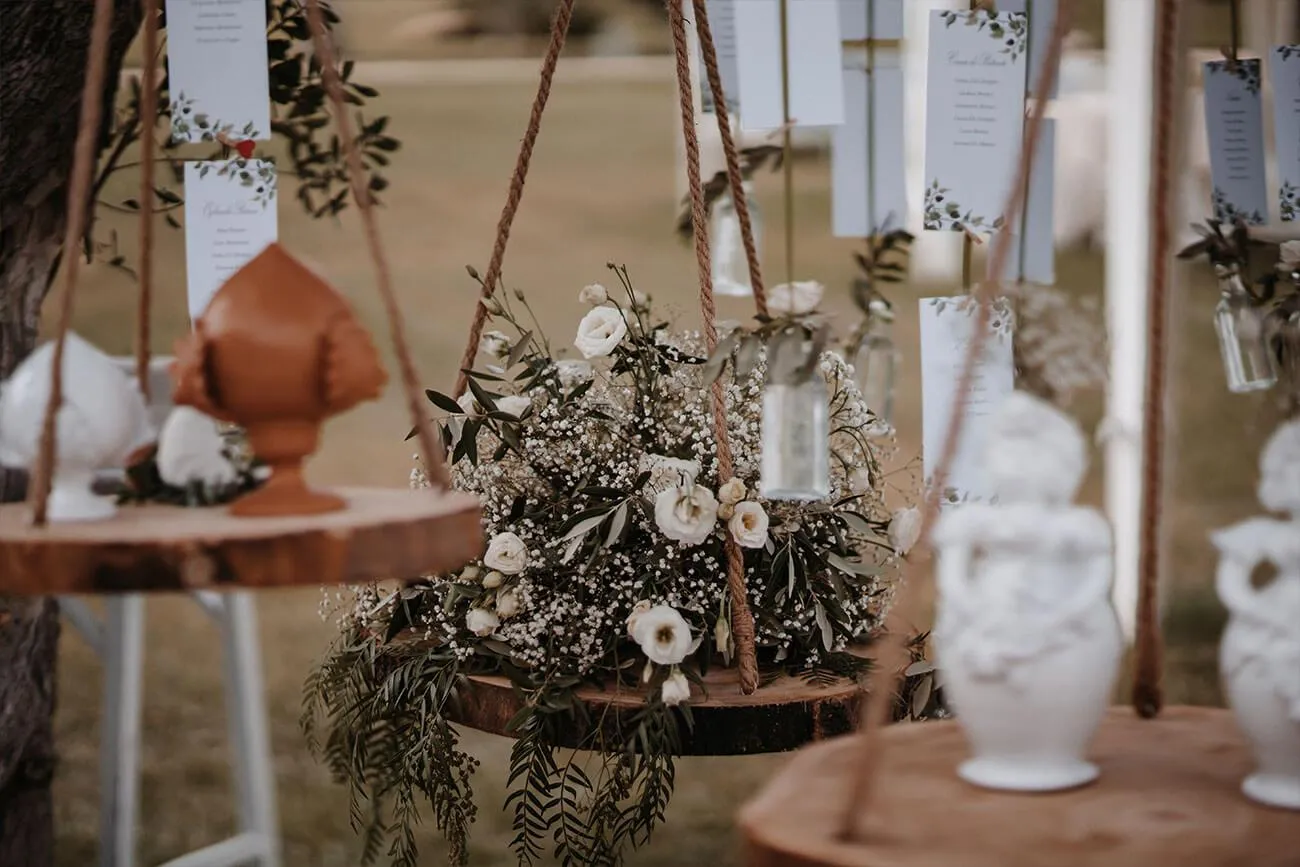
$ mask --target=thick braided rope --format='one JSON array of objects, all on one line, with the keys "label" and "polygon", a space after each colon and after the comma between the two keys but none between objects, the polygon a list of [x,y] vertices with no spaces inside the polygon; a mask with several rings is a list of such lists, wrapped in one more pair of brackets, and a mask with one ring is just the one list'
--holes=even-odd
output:
[{"label": "thick braided rope", "polygon": [[424,409],[423,396],[405,334],[401,314],[392,288],[390,268],[380,237],[369,188],[369,179],[356,144],[337,69],[332,42],[327,31],[319,0],[307,0],[306,9],[316,54],[347,158],[352,189],[360,215],[369,254],[375,269],[377,287],[386,311],[391,338],[398,361],[404,393],[415,426],[426,471],[435,488],[450,488],[449,476],[442,454],[442,446]]},{"label": "thick braided rope", "polygon": [[[699,145],[695,122],[685,21],[683,13],[683,0],[667,0],[667,4],[676,58],[676,66],[692,212],[694,242],[700,281],[700,297],[708,352],[712,354],[717,345],[716,314],[713,295],[707,221],[700,172]],[[728,585],[731,603],[731,630],[736,643],[738,667],[742,692],[749,695],[757,689],[758,681],[754,626],[748,603],[742,550],[728,533],[726,544]],[[727,409],[721,378],[711,385],[712,410],[718,457],[720,483],[732,478],[734,471],[727,431]]]},{"label": "thick braided rope", "polygon": [[[1000,231],[995,238],[988,265],[988,279],[971,292],[978,302],[974,333],[966,354],[955,393],[956,397],[934,478],[924,500],[921,536],[905,564],[901,586],[886,621],[881,650],[869,675],[860,728],[859,770],[853,775],[854,785],[841,826],[841,836],[852,840],[861,835],[862,817],[870,807],[883,743],[879,733],[888,722],[900,676],[908,659],[905,643],[905,630],[914,620],[923,561],[919,554],[929,550],[932,529],[939,512],[941,495],[958,448],[965,420],[966,402],[974,376],[975,368],[987,342],[992,303],[1014,241],[1010,231]],[[1045,53],[1043,72],[1038,81],[1024,136],[1024,144],[1013,183],[1002,212],[1007,226],[1014,225],[1025,199],[1031,167],[1041,137],[1042,116],[1059,71],[1062,46],[1072,18],[1074,0],[1061,0],[1055,24]]]},{"label": "thick braided rope", "polygon": [[1147,719],[1158,715],[1163,703],[1161,682],[1163,645],[1158,615],[1158,598],[1160,563],[1160,524],[1163,493],[1163,464],[1167,367],[1167,332],[1170,286],[1170,202],[1176,161],[1175,121],[1179,70],[1180,0],[1162,0],[1156,11],[1155,97],[1152,154],[1150,281],[1148,300],[1148,361],[1143,413],[1143,485],[1134,679],[1131,700],[1136,713]]},{"label": "thick braided rope", "polygon": [[[575,0],[561,0],[553,17],[549,45],[542,64],[538,88],[532,107],[526,131],[520,147],[506,202],[499,220],[495,242],[482,287],[482,298],[486,299],[495,292],[500,275],[512,225],[520,204],[532,156],[539,132],[544,111],[548,101],[556,68],[569,31]],[[452,397],[457,398],[465,391],[468,381],[465,371],[473,368],[487,314],[487,308],[481,303],[476,306],[467,342],[459,367]]]},{"label": "thick braided rope", "polygon": [[80,114],[68,195],[66,231],[63,248],[63,279],[52,364],[51,389],[44,413],[37,459],[33,468],[29,492],[33,523],[39,526],[45,524],[57,444],[57,416],[63,401],[63,362],[66,339],[70,327],[81,257],[79,249],[84,232],[89,208],[88,197],[96,155],[103,105],[103,95],[113,11],[113,0],[96,0],[87,61],[87,72],[82,94]]},{"label": "thick braided rope", "polygon": [[152,204],[154,200],[153,186],[156,145],[154,131],[157,114],[158,90],[156,63],[158,40],[158,0],[143,0],[144,15],[141,108],[141,162],[139,290],[137,306],[136,341],[135,350],[137,381],[147,404],[151,399],[150,355],[154,225]]},{"label": "thick braided rope", "polygon": [[744,181],[740,170],[738,149],[732,132],[719,65],[708,17],[706,0],[694,0],[692,7],[695,18],[695,28],[701,48],[707,80],[713,97],[717,122],[723,145],[731,195],[740,224],[742,241],[746,255],[756,309],[759,315],[767,316],[768,312],[759,256],[755,241],[747,197],[744,191]]}]

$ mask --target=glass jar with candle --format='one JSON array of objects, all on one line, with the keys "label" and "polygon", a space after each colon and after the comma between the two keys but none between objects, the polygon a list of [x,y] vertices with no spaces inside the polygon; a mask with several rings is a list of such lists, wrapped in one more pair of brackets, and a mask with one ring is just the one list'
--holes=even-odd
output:
[{"label": "glass jar with candle", "polygon": [[[740,222],[731,193],[729,188],[712,205],[709,230],[713,288],[715,295],[747,297],[753,294],[748,261],[743,242]],[[761,248],[761,216],[749,183],[745,181],[744,188],[756,248]]]},{"label": "glass jar with candle", "polygon": [[1219,342],[1228,388],[1232,393],[1245,393],[1269,389],[1276,383],[1276,371],[1264,332],[1264,318],[1261,311],[1252,301],[1235,269],[1219,267],[1221,297],[1215,312],[1215,327]]},{"label": "glass jar with candle", "polygon": [[773,337],[768,343],[766,381],[763,401],[760,494],[770,500],[817,501],[830,495],[829,416],[829,395],[812,339],[800,328]]},{"label": "glass jar with candle", "polygon": [[899,354],[891,335],[894,315],[888,303],[880,299],[870,301],[868,314],[862,327],[861,335],[854,350],[853,359],[856,383],[868,408],[883,422],[892,423],[893,401]]}]

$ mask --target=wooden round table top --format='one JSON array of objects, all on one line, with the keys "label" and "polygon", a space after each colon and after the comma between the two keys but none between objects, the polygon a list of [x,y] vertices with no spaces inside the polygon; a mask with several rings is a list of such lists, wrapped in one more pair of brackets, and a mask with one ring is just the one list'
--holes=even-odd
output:
[{"label": "wooden round table top", "polygon": [[982,790],[960,780],[954,770],[969,752],[956,721],[896,725],[883,732],[874,807],[862,823],[864,840],[852,844],[835,839],[846,808],[860,741],[851,737],[840,738],[802,750],[739,815],[750,867],[1167,867],[1297,867],[1300,863],[1300,813],[1264,807],[1246,799],[1239,786],[1254,764],[1229,712],[1220,709],[1175,707],[1148,722],[1124,707],[1110,710],[1089,755],[1101,768],[1100,780],[1084,788],[1049,794],[1016,794]]}]

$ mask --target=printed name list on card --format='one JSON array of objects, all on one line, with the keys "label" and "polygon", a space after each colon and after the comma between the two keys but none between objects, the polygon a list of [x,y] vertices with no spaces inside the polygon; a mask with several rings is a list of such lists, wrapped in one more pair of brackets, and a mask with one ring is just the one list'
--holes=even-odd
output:
[{"label": "printed name list on card", "polygon": [[1278,167],[1278,194],[1280,218],[1284,221],[1300,220],[1300,45],[1284,45],[1273,48],[1271,59],[1271,67],[1274,101],[1276,158]]},{"label": "printed name list on card", "polygon": [[234,139],[270,139],[270,111],[266,0],[166,0],[168,70],[173,140],[185,142],[215,141],[220,133]]},{"label": "printed name list on card", "polygon": [[[837,126],[844,121],[839,0],[787,0],[786,28],[789,76],[789,118],[799,127]],[[741,127],[748,131],[776,129],[785,123],[782,74],[782,32],[780,0],[745,0],[734,3],[738,83],[742,107]]]},{"label": "printed name list on card", "polygon": [[1014,180],[1021,147],[1024,122],[1028,26],[1025,14],[1004,12],[993,15],[980,11],[933,11],[930,23],[927,89],[924,212],[924,229],[987,233],[1002,227],[1001,211]]},{"label": "printed name list on card", "polygon": [[[726,99],[729,114],[734,115],[738,113],[740,104],[734,7],[736,0],[693,0],[694,4],[705,3],[719,68],[719,74]],[[698,66],[703,109],[704,113],[715,113],[715,104],[702,55]]]},{"label": "printed name list on card", "polygon": [[1265,224],[1269,212],[1262,118],[1261,77],[1261,60],[1238,60],[1235,64],[1224,61],[1209,61],[1203,65],[1204,100],[1213,191],[1212,200],[1215,219],[1229,223],[1240,219],[1249,224]]},{"label": "printed name list on card", "polygon": [[275,164],[254,158],[214,162],[186,162],[185,167],[185,229],[189,311],[193,320],[203,313],[212,297],[230,276],[277,239],[277,178]]},{"label": "printed name list on card", "polygon": [[[923,462],[927,488],[931,483],[944,447],[966,354],[974,335],[977,305],[970,296],[920,298],[920,326],[922,381]],[[991,499],[992,494],[982,476],[980,456],[986,440],[989,421],[999,405],[1014,390],[1013,317],[1006,299],[994,301],[990,329],[983,355],[974,369],[970,393],[964,397],[965,415],[961,439],[940,501],[943,505]]]}]

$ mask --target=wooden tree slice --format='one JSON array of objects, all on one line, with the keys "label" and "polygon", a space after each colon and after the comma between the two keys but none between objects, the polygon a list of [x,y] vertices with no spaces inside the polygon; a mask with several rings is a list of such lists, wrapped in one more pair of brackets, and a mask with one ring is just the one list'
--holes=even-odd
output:
[{"label": "wooden tree slice", "polygon": [[[712,668],[704,678],[708,697],[693,685],[690,707],[693,726],[682,726],[684,755],[744,755],[789,751],[823,738],[847,733],[854,728],[861,694],[859,685],[849,679],[837,679],[829,685],[819,685],[783,674],[748,696],[741,692],[736,668]],[[473,676],[460,688],[452,719],[466,726],[491,733],[509,736],[508,724],[522,706],[522,698],[505,677]],[[613,731],[645,705],[644,692],[611,688],[607,691],[591,688],[577,693],[594,725]],[[595,747],[598,731],[575,729],[561,746],[578,749]]]},{"label": "wooden tree slice", "polygon": [[961,782],[954,769],[969,753],[956,721],[900,725],[884,730],[873,812],[863,823],[867,839],[856,844],[836,840],[861,742],[844,737],[803,751],[743,810],[740,817],[749,867],[1149,867],[1166,864],[1181,867],[1294,867],[1300,863],[1300,813],[1269,809],[1249,801],[1239,792],[1242,779],[1252,770],[1252,759],[1227,710],[1177,707],[1148,722],[1126,709],[1112,708],[1099,733],[1090,757],[1101,766],[1101,778],[1093,785],[1069,792],[1033,795],[991,792]]},{"label": "wooden tree slice", "polygon": [[482,553],[483,540],[478,499],[471,495],[421,490],[348,488],[335,491],[350,503],[346,510],[321,515],[272,518],[241,518],[230,515],[226,507],[188,508],[151,504],[122,506],[115,518],[103,522],[55,523],[39,528],[31,525],[29,509],[23,504],[0,505],[0,594],[31,595],[246,588],[353,583],[386,578],[409,579],[457,568]]}]

